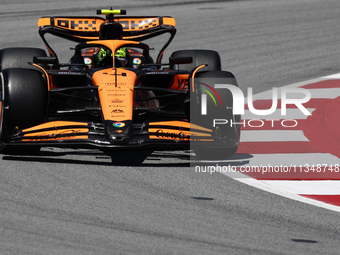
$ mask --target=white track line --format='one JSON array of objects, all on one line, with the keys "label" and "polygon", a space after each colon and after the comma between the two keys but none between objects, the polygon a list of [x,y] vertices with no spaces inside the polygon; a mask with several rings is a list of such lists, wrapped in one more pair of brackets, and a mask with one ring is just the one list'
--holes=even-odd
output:
[{"label": "white track line", "polygon": [[[268,192],[288,198],[294,200],[305,203],[309,204],[334,211],[340,212],[340,208],[339,206],[331,205],[326,203],[311,199],[292,193],[291,193],[286,190],[282,190],[272,186],[267,183],[251,178],[233,178],[236,180],[243,183]],[[227,173],[221,173],[228,176],[230,175]],[[233,175],[231,174],[232,179]]]},{"label": "white track line", "polygon": [[296,166],[296,167],[300,166],[304,167],[307,163],[310,166],[320,164],[326,164],[329,166],[337,164],[340,164],[339,158],[330,154],[326,153],[294,153],[290,154],[253,154],[252,158],[248,159],[249,163],[243,165],[257,166],[261,166],[259,165],[265,166],[270,164],[272,166],[281,166],[279,165],[288,166]]},{"label": "white track line", "polygon": [[322,77],[320,78],[327,79],[340,79],[340,73],[336,73],[338,74],[329,75],[329,76]]},{"label": "white track line", "polygon": [[339,195],[340,193],[340,181],[333,181],[335,180],[329,181],[320,181],[316,180],[306,181],[291,181],[269,180],[263,180],[262,182],[277,188],[290,191],[290,192],[295,194],[314,195]]}]

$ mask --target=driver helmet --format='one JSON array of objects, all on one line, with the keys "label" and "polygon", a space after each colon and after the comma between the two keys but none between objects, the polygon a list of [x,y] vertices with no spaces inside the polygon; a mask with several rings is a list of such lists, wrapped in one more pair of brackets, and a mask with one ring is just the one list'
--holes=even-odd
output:
[{"label": "driver helmet", "polygon": [[115,53],[115,59],[119,61],[119,62],[122,67],[126,67],[128,65],[130,58],[129,52],[128,51],[126,47],[122,47],[118,49]]},{"label": "driver helmet", "polygon": [[[92,67],[96,67],[104,58],[108,56],[112,58],[112,51],[106,48],[102,47],[96,50],[91,50],[94,52],[91,52],[92,54],[83,54],[85,64],[90,68]],[[130,57],[130,55],[127,48],[125,47],[121,47],[116,51],[115,55],[116,65],[118,60],[118,66],[120,67],[124,67],[128,65]]]}]

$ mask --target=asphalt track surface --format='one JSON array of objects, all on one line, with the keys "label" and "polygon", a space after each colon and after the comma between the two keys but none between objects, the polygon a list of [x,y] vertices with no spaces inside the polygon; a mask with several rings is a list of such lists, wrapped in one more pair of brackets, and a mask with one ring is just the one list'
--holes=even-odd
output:
[{"label": "asphalt track surface", "polygon": [[[295,201],[256,189],[219,174],[208,174],[196,173],[189,166],[189,152],[155,152],[140,165],[132,166],[112,164],[111,157],[96,150],[64,150],[45,147],[38,156],[0,155],[0,254],[339,254],[340,232],[339,213]],[[127,9],[129,15],[170,15],[176,19],[178,31],[176,37],[166,55],[177,49],[207,48],[219,51],[223,61],[223,68],[234,72],[242,89],[252,86],[256,92],[339,72],[340,35],[337,31],[340,21],[340,2],[336,0],[330,1],[297,0],[277,1],[205,1],[147,1],[100,1],[100,5],[92,1],[14,1],[0,0],[0,48],[16,46],[44,46],[37,33],[36,21],[39,17],[53,15],[94,15],[96,9],[109,7],[117,2],[114,7]],[[133,163],[135,157],[132,153],[128,155],[118,155]],[[65,46],[61,40],[57,46]]]}]

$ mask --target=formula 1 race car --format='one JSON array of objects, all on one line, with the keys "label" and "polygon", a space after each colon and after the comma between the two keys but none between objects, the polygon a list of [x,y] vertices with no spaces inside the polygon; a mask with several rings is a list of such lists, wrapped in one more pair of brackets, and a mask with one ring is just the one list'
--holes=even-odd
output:
[{"label": "formula 1 race car", "polygon": [[[232,113],[233,98],[230,91],[225,89],[218,92],[214,87],[215,82],[238,86],[232,73],[221,70],[221,61],[218,52],[210,50],[180,50],[172,53],[168,63],[161,63],[164,52],[176,34],[176,23],[172,17],[146,16],[125,16],[126,10],[111,10],[98,10],[97,14],[107,16],[81,17],[43,17],[38,20],[39,33],[47,48],[49,57],[43,49],[33,48],[8,48],[0,50],[1,113],[0,147],[1,153],[18,153],[23,151],[36,152],[43,146],[73,148],[97,148],[104,151],[111,151],[115,149],[148,148],[167,150],[191,149],[201,158],[225,158],[234,154],[238,147],[240,136],[240,125],[215,124],[214,119],[224,119],[237,124],[241,120]],[[68,63],[59,63],[57,55],[45,38],[46,34],[64,38],[77,43]],[[151,57],[149,46],[141,41],[168,33],[170,35],[155,60]],[[216,110],[216,96],[220,105],[219,111]],[[222,117],[215,114],[222,113]]]}]

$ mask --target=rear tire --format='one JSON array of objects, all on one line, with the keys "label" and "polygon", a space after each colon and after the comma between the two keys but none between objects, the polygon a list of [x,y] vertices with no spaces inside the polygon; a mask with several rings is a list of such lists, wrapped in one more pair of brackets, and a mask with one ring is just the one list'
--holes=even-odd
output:
[{"label": "rear tire", "polygon": [[25,48],[19,47],[17,48],[8,48],[0,50],[0,72],[5,69],[10,68],[26,68],[35,69],[37,68],[33,66],[28,64],[28,62],[33,62],[33,57],[36,56],[43,57],[47,56],[45,51],[43,49],[35,48]]},{"label": "rear tire", "polygon": [[5,69],[1,74],[1,112],[0,135],[0,152],[5,153],[16,153],[20,154],[27,151],[32,152],[36,152],[40,150],[38,147],[22,149],[12,148],[6,144],[10,142],[10,136],[15,133],[17,129],[21,130],[27,128],[43,123],[45,119],[45,113],[47,98],[47,88],[45,84],[44,79],[41,73],[35,70],[20,68],[12,68],[10,69]]},{"label": "rear tire", "polygon": [[189,64],[178,64],[178,69],[181,70],[185,70],[190,72],[190,71],[198,66],[205,64],[209,65],[208,66],[198,70],[200,71],[204,71],[221,70],[221,60],[219,55],[218,52],[211,50],[180,50],[172,53],[171,57],[192,57],[193,59],[193,63]]}]

